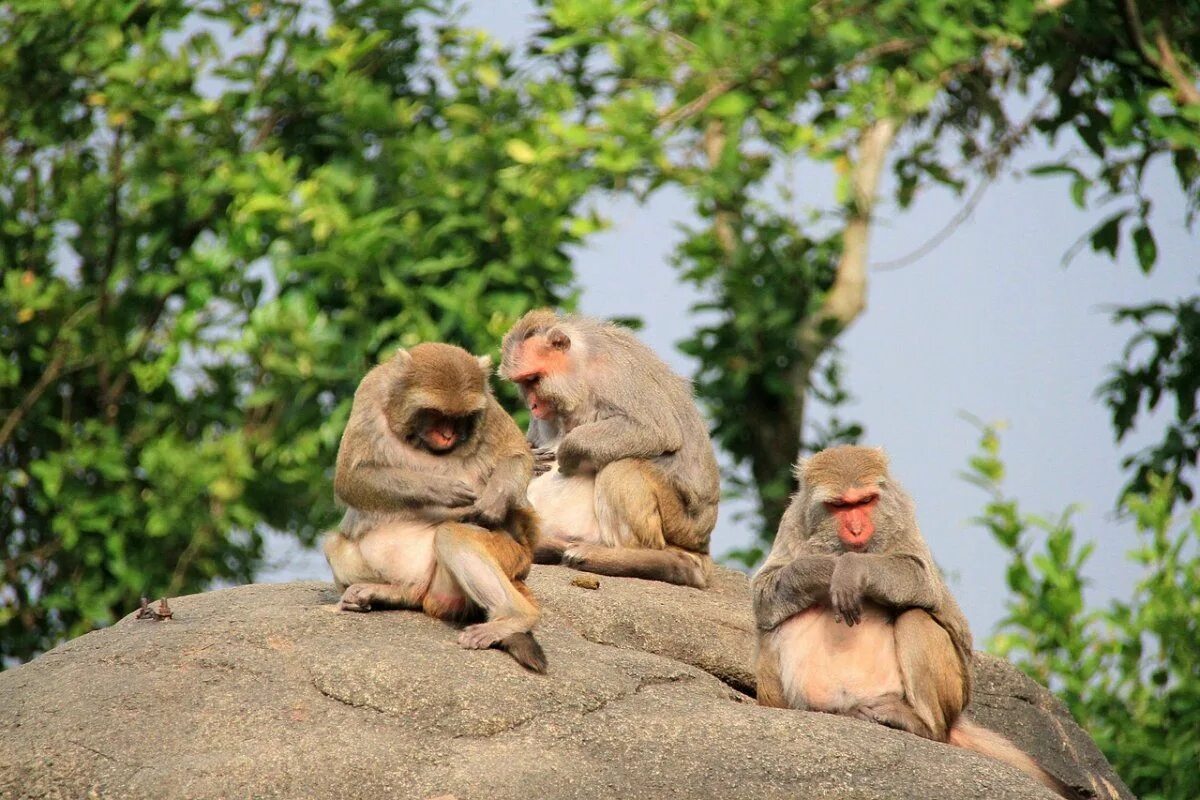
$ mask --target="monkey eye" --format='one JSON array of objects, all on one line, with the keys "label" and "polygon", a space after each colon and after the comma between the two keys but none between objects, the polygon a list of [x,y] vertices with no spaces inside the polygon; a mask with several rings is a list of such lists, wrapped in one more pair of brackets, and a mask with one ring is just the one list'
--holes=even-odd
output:
[{"label": "monkey eye", "polygon": [[843,508],[847,506],[846,502],[839,498],[827,501],[826,505],[836,508]]},{"label": "monkey eye", "polygon": [[521,382],[527,388],[534,388],[539,384],[542,376],[539,374],[533,374]]}]

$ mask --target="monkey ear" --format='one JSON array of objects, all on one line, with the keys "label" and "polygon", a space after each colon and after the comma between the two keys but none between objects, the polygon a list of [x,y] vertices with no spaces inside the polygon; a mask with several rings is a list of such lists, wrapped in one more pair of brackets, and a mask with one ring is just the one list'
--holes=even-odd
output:
[{"label": "monkey ear", "polygon": [[871,447],[871,451],[879,461],[882,467],[886,470],[889,466],[889,459],[887,454],[883,447],[879,446]]},{"label": "monkey ear", "polygon": [[803,484],[806,480],[806,469],[809,461],[809,457],[799,457],[793,467],[793,475],[799,483]]},{"label": "monkey ear", "polygon": [[557,326],[550,329],[547,334],[547,339],[550,345],[555,349],[565,351],[570,348],[571,342],[569,335],[560,327]]},{"label": "monkey ear", "polygon": [[491,375],[492,363],[492,357],[490,355],[485,355],[476,357],[476,361],[483,372],[487,375]]},{"label": "monkey ear", "polygon": [[398,348],[389,360],[402,370],[406,369],[412,364],[412,357],[410,353],[403,348]]}]

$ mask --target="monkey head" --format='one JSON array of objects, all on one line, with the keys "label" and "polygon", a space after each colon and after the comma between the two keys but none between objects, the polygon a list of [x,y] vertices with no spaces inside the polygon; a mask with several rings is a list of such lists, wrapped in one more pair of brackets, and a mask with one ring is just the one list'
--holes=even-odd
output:
[{"label": "monkey head", "polygon": [[796,475],[800,485],[799,496],[804,499],[810,529],[823,538],[833,547],[856,552],[879,549],[894,530],[912,515],[911,503],[904,492],[889,479],[887,458],[882,449],[853,446],[839,446],[821,451],[797,464]]},{"label": "monkey head", "polygon": [[422,343],[406,351],[400,350],[395,357],[399,362],[401,379],[393,384],[384,409],[388,425],[394,435],[411,446],[436,455],[442,455],[471,448],[475,443],[475,434],[480,429],[487,409],[489,393],[488,379],[491,363],[489,356],[476,357],[459,347],[438,343]]},{"label": "monkey head", "polygon": [[533,416],[540,420],[551,420],[571,413],[583,403],[587,396],[587,384],[580,368],[586,352],[586,343],[570,319],[560,317],[548,309],[539,309],[528,313],[505,335],[502,346],[501,376],[517,385],[520,393]]}]

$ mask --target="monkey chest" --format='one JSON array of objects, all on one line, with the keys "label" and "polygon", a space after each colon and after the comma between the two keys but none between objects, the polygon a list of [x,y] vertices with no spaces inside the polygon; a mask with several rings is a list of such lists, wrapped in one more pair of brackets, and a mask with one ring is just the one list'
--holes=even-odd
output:
[{"label": "monkey chest", "polygon": [[835,620],[831,608],[815,606],[785,621],[774,633],[774,644],[779,658],[780,676],[785,694],[793,706],[831,712],[847,711],[865,699],[904,693],[896,655],[895,630],[889,613],[879,606],[869,603],[864,606],[862,621],[852,627]]}]

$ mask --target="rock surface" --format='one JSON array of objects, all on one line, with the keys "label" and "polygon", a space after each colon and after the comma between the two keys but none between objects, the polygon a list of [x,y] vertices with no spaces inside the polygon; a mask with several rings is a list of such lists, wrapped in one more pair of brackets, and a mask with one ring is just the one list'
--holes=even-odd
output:
[{"label": "rock surface", "polygon": [[[866,723],[822,714],[763,709],[752,703],[752,625],[745,577],[723,569],[709,592],[627,579],[600,578],[598,590],[571,584],[578,573],[559,567],[537,567],[530,582],[546,610],[539,637],[551,662],[549,675],[533,676],[499,651],[469,652],[457,647],[453,628],[413,612],[334,613],[332,586],[320,583],[245,586],[170,600],[175,619],[159,622],[126,618],[113,627],[83,636],[0,676],[0,798],[432,798],[757,798],[1051,798],[1048,792],[1013,769],[981,756]],[[1012,738],[1067,782],[1096,792],[1131,797],[1089,739],[1049,694],[1004,663],[981,655],[977,664],[976,718]]]}]

